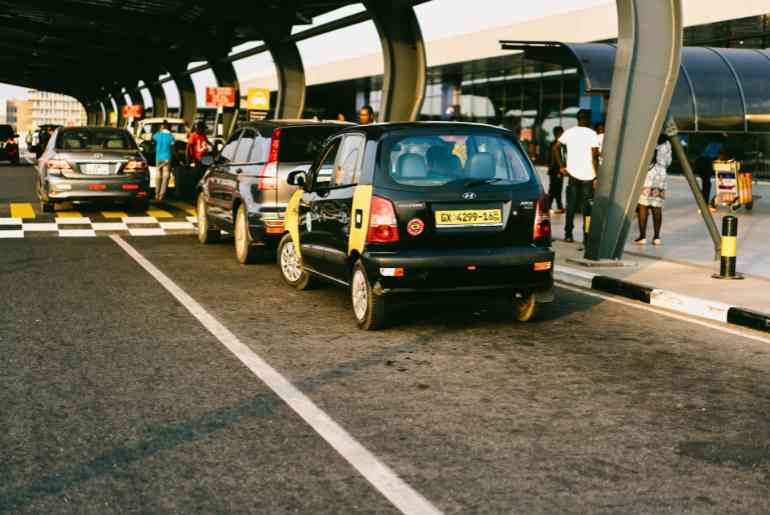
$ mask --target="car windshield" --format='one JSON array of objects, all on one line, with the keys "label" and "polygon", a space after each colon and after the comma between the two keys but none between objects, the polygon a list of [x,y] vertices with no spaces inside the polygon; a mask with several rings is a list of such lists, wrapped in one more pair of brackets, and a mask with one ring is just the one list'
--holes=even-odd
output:
[{"label": "car windshield", "polygon": [[389,179],[400,185],[424,187],[439,187],[455,181],[463,181],[467,183],[491,183],[505,185],[528,183],[531,179],[531,167],[520,150],[512,140],[504,135],[485,131],[423,131],[417,132],[398,133],[386,138],[382,145],[380,155],[380,170],[387,170]]},{"label": "car windshield", "polygon": [[[188,131],[187,126],[183,123],[169,123],[169,129],[171,133],[178,134],[186,134]],[[162,127],[162,123],[153,123],[149,124],[143,124],[142,131],[146,134],[154,134],[160,131]]]},{"label": "car windshield", "polygon": [[71,130],[61,131],[57,147],[66,150],[135,150],[136,146],[133,140],[127,132],[123,130],[111,129],[77,129]]}]

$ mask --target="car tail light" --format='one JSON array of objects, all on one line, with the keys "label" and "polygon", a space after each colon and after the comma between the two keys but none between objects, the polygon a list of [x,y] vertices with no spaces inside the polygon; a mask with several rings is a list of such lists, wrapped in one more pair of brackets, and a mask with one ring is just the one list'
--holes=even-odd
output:
[{"label": "car tail light", "polygon": [[74,171],[72,167],[66,160],[56,157],[54,157],[48,161],[47,166],[47,170],[48,174],[57,175],[61,175],[68,172],[73,173]]},{"label": "car tail light", "polygon": [[137,184],[126,184],[122,185],[122,187],[123,190],[137,190],[139,189],[139,185]]},{"label": "car tail light", "polygon": [[391,243],[399,241],[399,232],[394,207],[391,201],[377,196],[373,196],[371,201],[369,225],[367,239],[367,243]]},{"label": "car tail light", "polygon": [[270,149],[268,159],[261,171],[260,176],[257,183],[258,189],[265,191],[278,190],[278,158],[280,149],[281,135],[281,128],[275,128],[272,134]]},{"label": "car tail light", "polygon": [[536,205],[533,239],[535,244],[539,246],[551,246],[551,226],[549,213],[548,198],[544,193],[541,193]]},{"label": "car tail light", "polygon": [[148,165],[146,161],[139,159],[135,159],[127,162],[124,168],[124,172],[129,173],[140,173],[148,171]]}]

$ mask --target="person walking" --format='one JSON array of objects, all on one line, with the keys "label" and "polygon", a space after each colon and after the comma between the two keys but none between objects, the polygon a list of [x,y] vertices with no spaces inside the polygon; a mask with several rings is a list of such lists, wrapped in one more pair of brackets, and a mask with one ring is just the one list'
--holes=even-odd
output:
[{"label": "person walking", "polygon": [[[555,152],[561,152],[561,147],[557,151],[557,143],[564,131],[563,127],[558,126],[553,129],[554,140],[550,145],[549,149],[548,162],[549,190],[548,189],[549,203],[549,210],[556,201],[557,208],[553,213],[562,214],[565,212],[563,202],[563,190],[564,178],[560,169],[560,160],[556,158]],[[558,157],[563,161],[562,156]]]},{"label": "person walking", "polygon": [[168,121],[164,120],[159,131],[152,137],[155,144],[155,153],[156,165],[160,181],[156,189],[156,196],[155,200],[160,202],[164,200],[171,173],[172,150],[175,140],[170,131],[170,126]]},{"label": "person walking", "polygon": [[660,135],[658,141],[653,158],[644,183],[643,190],[640,196],[638,208],[639,213],[638,217],[640,236],[633,242],[638,245],[644,245],[648,242],[646,238],[648,219],[651,210],[653,216],[654,232],[652,243],[657,246],[662,244],[661,236],[662,218],[662,211],[664,203],[667,180],[667,170],[672,162],[672,149],[670,143],[665,135]]},{"label": "person walking", "polygon": [[[574,219],[577,212],[583,213],[586,202],[592,198],[599,164],[599,140],[596,132],[590,128],[590,111],[582,109],[578,113],[578,126],[566,130],[556,142],[554,156],[558,160],[560,172],[569,176],[567,188],[567,203],[564,242],[573,243]],[[562,145],[567,148],[566,164],[561,156]]]},{"label": "person walking", "polygon": [[364,105],[359,112],[359,125],[367,125],[375,123],[374,117],[374,113],[373,108],[369,105]]}]

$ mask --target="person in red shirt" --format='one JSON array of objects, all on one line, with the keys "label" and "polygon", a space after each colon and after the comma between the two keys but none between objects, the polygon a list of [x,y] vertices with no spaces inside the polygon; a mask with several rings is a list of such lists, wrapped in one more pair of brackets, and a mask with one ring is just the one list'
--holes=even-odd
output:
[{"label": "person in red shirt", "polygon": [[199,163],[202,158],[210,153],[211,146],[206,134],[206,127],[203,122],[199,122],[195,127],[188,139],[187,150],[187,158],[189,163]]}]

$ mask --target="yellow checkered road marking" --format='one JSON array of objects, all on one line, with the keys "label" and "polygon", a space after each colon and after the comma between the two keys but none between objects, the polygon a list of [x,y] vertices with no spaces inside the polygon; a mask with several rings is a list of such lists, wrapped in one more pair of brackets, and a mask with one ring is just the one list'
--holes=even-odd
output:
[{"label": "yellow checkered road marking", "polygon": [[15,218],[26,219],[32,219],[36,218],[35,212],[31,203],[11,203],[10,205],[11,217]]}]

